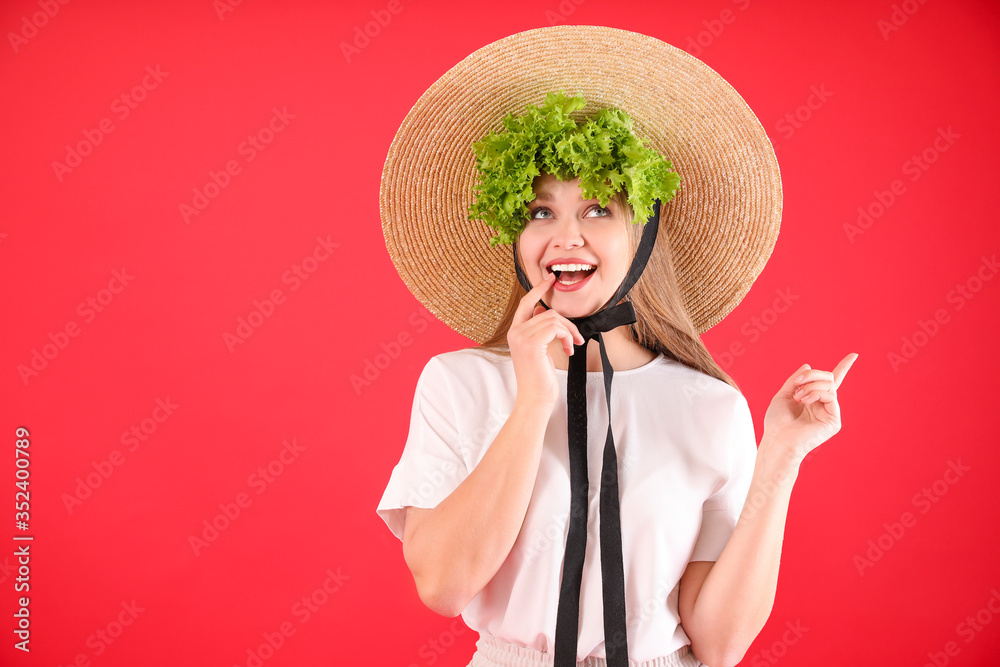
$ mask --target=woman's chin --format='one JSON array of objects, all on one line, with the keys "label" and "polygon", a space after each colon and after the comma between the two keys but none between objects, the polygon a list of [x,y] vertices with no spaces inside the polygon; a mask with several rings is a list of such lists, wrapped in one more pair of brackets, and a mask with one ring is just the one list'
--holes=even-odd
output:
[{"label": "woman's chin", "polygon": [[571,297],[567,298],[560,294],[555,294],[548,305],[559,314],[568,319],[579,318],[585,317],[594,313],[599,308],[599,304],[595,305],[582,302],[582,300],[575,300]]}]

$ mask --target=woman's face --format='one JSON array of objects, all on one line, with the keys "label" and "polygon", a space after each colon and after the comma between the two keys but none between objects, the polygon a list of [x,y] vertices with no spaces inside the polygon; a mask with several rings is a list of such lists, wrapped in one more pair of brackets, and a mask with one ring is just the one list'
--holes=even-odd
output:
[{"label": "woman's face", "polygon": [[529,218],[517,241],[522,265],[532,285],[538,285],[549,272],[557,272],[557,279],[546,300],[547,304],[565,317],[584,317],[597,311],[611,298],[624,279],[631,261],[628,236],[622,211],[613,199],[606,208],[601,208],[597,199],[583,199],[577,179],[565,182],[548,173],[536,178],[533,188],[536,198],[528,204]]}]

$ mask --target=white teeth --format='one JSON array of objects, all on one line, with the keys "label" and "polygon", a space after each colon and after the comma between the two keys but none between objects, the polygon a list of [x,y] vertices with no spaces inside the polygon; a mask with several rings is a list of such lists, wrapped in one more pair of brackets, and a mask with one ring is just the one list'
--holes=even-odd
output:
[{"label": "white teeth", "polygon": [[554,264],[548,268],[553,271],[577,271],[595,269],[596,265],[584,264]]}]

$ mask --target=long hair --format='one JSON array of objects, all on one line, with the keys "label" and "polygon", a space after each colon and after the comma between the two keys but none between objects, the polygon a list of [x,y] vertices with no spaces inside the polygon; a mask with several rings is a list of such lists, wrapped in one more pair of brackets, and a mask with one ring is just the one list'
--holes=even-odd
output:
[{"label": "long hair", "polygon": [[[656,241],[644,272],[623,300],[631,302],[636,313],[637,322],[628,326],[629,339],[649,349],[727,383],[739,391],[737,384],[715,361],[701,340],[686,309],[678,286],[665,225],[662,218]],[[527,293],[513,274],[507,303],[494,333],[476,348],[505,356],[510,356],[507,334],[520,301]],[[628,234],[629,258],[634,257],[644,226],[632,222],[634,215],[624,192],[619,192],[613,198],[623,215]]]}]

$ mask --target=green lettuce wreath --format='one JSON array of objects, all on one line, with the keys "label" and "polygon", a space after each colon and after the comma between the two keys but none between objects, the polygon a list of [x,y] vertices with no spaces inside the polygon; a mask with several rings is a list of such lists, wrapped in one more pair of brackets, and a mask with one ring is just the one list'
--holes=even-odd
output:
[{"label": "green lettuce wreath", "polygon": [[524,227],[529,215],[528,203],[534,199],[533,181],[543,170],[565,181],[580,177],[583,198],[596,198],[601,206],[607,206],[612,196],[624,188],[635,214],[634,222],[645,224],[652,212],[655,199],[665,203],[675,196],[681,177],[672,170],[671,162],[645,146],[632,132],[632,121],[628,114],[617,108],[603,108],[591,119],[579,124],[569,115],[587,105],[583,97],[567,97],[561,92],[548,94],[542,106],[527,105],[525,114],[516,117],[509,113],[502,123],[506,131],[490,134],[473,145],[481,181],[473,188],[474,202],[470,208],[469,220],[481,220],[498,232],[490,241],[491,246],[514,243]]}]

